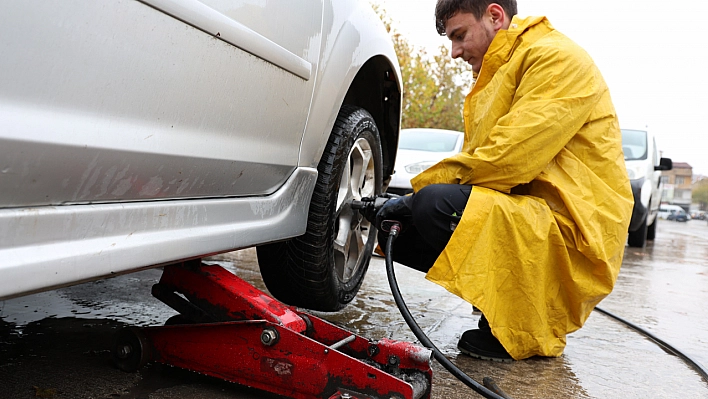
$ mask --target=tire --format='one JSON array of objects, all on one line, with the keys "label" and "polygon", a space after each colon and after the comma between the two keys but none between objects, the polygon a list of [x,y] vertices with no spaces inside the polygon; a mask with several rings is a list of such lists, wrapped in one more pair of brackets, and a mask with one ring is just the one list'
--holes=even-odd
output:
[{"label": "tire", "polygon": [[656,227],[658,223],[659,218],[655,216],[654,222],[650,225],[647,228],[647,234],[646,239],[648,240],[652,240],[652,242],[655,238],[656,232]]},{"label": "tire", "polygon": [[647,223],[647,218],[645,218],[639,228],[635,232],[630,231],[628,237],[628,245],[631,247],[642,248],[645,246],[647,237],[648,230]]},{"label": "tire", "polygon": [[334,311],[342,309],[354,298],[360,287],[366,273],[376,239],[376,231],[360,213],[351,209],[351,200],[374,196],[382,192],[382,155],[379,133],[373,118],[366,110],[345,104],[340,111],[318,166],[318,177],[309,208],[307,229],[304,235],[283,242],[258,246],[257,253],[261,274],[267,288],[274,297],[287,304],[320,311]]}]

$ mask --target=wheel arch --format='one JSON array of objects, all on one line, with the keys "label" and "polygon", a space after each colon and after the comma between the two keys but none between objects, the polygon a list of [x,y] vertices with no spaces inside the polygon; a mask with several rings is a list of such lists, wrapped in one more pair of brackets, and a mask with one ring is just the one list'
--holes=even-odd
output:
[{"label": "wheel arch", "polygon": [[350,86],[343,100],[343,104],[358,106],[368,111],[374,119],[379,130],[382,148],[384,179],[392,174],[396,156],[401,119],[401,102],[402,96],[395,73],[385,57],[378,56],[371,59],[362,67]]},{"label": "wheel arch", "polygon": [[299,162],[300,166],[315,167],[319,162],[341,106],[345,104],[358,106],[368,111],[376,122],[381,137],[385,180],[392,173],[396,155],[401,118],[402,86],[400,68],[391,38],[378,17],[367,2],[334,2],[331,9],[325,8],[322,44],[323,52],[316,73],[317,80],[310,109],[310,116],[304,133]]}]

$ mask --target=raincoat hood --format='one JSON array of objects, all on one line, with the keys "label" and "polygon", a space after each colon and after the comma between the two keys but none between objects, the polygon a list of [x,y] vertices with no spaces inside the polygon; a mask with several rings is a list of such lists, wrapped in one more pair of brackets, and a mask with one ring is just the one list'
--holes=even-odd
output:
[{"label": "raincoat hood", "polygon": [[611,292],[620,269],[633,202],[622,151],[620,129],[608,89],[599,71],[587,53],[552,27],[545,17],[513,18],[508,30],[499,31],[490,45],[475,84],[464,103],[465,141],[462,152],[442,161],[418,175],[411,182],[415,192],[430,184],[465,184],[474,186],[460,222],[447,245],[426,277],[473,304],[485,314],[496,337],[516,360],[536,355],[559,356],[565,347],[567,334],[581,327],[596,304]]}]

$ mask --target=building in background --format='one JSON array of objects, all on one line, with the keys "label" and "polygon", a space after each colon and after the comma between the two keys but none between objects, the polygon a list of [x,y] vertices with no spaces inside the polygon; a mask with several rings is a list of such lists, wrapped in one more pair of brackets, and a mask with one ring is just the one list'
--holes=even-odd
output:
[{"label": "building in background", "polygon": [[687,213],[690,211],[692,200],[692,189],[693,177],[692,168],[688,163],[680,162],[674,162],[672,170],[666,171],[662,171],[662,180],[664,184],[664,189],[662,197],[662,203],[681,206]]},{"label": "building in background", "polygon": [[692,218],[695,214],[701,220],[708,218],[708,176],[698,174],[693,176],[692,193],[692,199],[691,212]]}]

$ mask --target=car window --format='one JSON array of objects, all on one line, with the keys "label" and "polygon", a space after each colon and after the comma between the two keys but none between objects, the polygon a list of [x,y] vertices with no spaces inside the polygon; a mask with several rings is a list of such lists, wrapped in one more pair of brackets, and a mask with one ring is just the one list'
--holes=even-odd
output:
[{"label": "car window", "polygon": [[412,130],[410,131],[402,131],[399,141],[399,148],[403,149],[436,152],[449,152],[454,151],[460,134],[434,131],[430,130]]},{"label": "car window", "polygon": [[624,154],[624,160],[642,160],[647,159],[647,132],[638,130],[632,130],[622,129],[622,143]]}]

